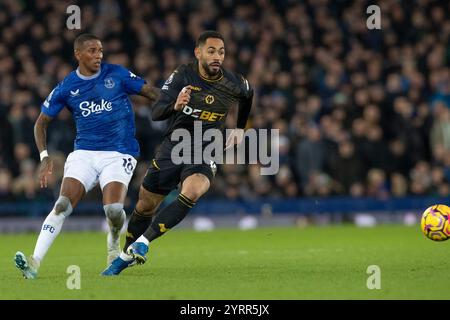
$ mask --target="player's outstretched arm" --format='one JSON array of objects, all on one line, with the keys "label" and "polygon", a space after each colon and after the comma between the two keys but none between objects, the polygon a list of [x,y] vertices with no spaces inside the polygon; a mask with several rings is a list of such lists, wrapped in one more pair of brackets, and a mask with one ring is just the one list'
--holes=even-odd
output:
[{"label": "player's outstretched arm", "polygon": [[39,174],[40,184],[41,188],[47,187],[47,181],[48,176],[52,174],[52,169],[53,165],[52,161],[48,155],[46,151],[46,141],[47,129],[49,124],[53,118],[41,112],[36,122],[34,127],[34,131],[35,141],[38,149],[41,156],[41,163],[39,169]]},{"label": "player's outstretched arm", "polygon": [[148,84],[144,84],[142,87],[142,88],[138,94],[147,98],[152,101],[152,104],[155,101],[157,101],[160,95],[160,89],[152,86]]}]

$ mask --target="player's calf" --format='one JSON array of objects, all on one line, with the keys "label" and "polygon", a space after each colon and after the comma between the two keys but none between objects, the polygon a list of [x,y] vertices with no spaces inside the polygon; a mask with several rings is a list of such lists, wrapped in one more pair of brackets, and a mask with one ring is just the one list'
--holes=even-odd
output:
[{"label": "player's calf", "polygon": [[56,215],[62,215],[65,217],[69,216],[72,212],[73,210],[70,199],[68,197],[64,196],[61,195],[57,200],[54,207],[54,211]]},{"label": "player's calf", "polygon": [[130,217],[126,234],[126,241],[123,250],[124,253],[126,253],[128,247],[140,237],[148,228],[152,221],[152,215],[148,215],[142,214],[135,209],[134,209]]},{"label": "player's calf", "polygon": [[120,230],[122,228],[126,218],[125,212],[124,212],[122,203],[112,203],[114,204],[110,204],[104,205],[104,211],[110,225],[111,229],[114,229],[114,231]]},{"label": "player's calf", "polygon": [[156,214],[152,222],[145,232],[133,243],[127,248],[127,254],[133,257],[139,265],[146,262],[146,255],[148,251],[148,247],[149,243],[159,237],[182,221],[189,211],[196,203],[181,193],[180,193],[177,199]]},{"label": "player's calf", "polygon": [[148,229],[144,232],[142,236],[135,241],[137,242],[142,242],[146,243],[150,242],[159,237],[182,221],[189,211],[191,209],[195,206],[196,203],[183,194],[181,192],[178,196],[177,200],[174,201],[166,207],[158,212],[154,218]]},{"label": "player's calf", "polygon": [[14,258],[15,265],[22,273],[25,279],[35,279],[37,276],[39,266],[54,241],[60,232],[65,219],[68,216],[72,213],[72,207],[70,199],[65,196],[60,196],[56,202],[53,209],[46,218],[43,223],[34,251],[33,255],[28,258],[20,251],[17,252]]},{"label": "player's calf", "polygon": [[124,253],[126,253],[129,246],[139,238],[147,229],[151,223],[156,211],[166,195],[151,192],[142,187],[141,186],[139,193],[139,199],[136,205],[136,207],[131,214],[126,235],[126,241],[123,250]]},{"label": "player's calf", "polygon": [[33,257],[36,261],[41,262],[52,244],[60,232],[65,219],[67,217],[71,214],[73,210],[70,199],[64,196],[60,196],[56,202],[53,210],[49,214],[44,221],[34,250]]},{"label": "player's calf", "polygon": [[105,215],[106,215],[109,227],[109,231],[107,237],[107,263],[109,264],[120,255],[120,232],[126,219],[126,215],[122,203],[112,203],[104,206]]}]

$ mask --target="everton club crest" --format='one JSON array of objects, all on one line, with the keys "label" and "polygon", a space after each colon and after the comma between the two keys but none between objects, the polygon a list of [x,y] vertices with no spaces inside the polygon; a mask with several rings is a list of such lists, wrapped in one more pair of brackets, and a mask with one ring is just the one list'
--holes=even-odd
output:
[{"label": "everton club crest", "polygon": [[115,83],[111,77],[108,77],[107,79],[106,77],[104,81],[106,82],[104,84],[106,88],[110,89],[114,87],[115,85]]}]

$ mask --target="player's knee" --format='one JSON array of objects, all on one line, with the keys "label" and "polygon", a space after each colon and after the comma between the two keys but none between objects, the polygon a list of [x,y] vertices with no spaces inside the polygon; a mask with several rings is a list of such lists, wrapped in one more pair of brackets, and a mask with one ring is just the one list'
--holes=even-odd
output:
[{"label": "player's knee", "polygon": [[69,199],[70,198],[68,198],[64,196],[60,196],[57,200],[54,207],[55,214],[59,215],[60,214],[64,215],[65,217],[69,216],[72,212],[73,211],[71,203]]},{"label": "player's knee", "polygon": [[208,191],[210,183],[209,182],[206,177],[202,177],[201,179],[190,180],[186,179],[182,186],[182,188],[181,192],[184,196],[188,197],[191,201],[196,202],[203,195]]},{"label": "player's knee", "polygon": [[123,204],[121,203],[112,203],[114,204],[110,204],[104,205],[104,210],[106,217],[110,219],[111,221],[115,221],[121,219],[123,214]]},{"label": "player's knee", "polygon": [[187,187],[182,189],[181,194],[182,194],[193,202],[197,202],[204,193],[202,190],[197,189],[193,187]]},{"label": "player's knee", "polygon": [[153,193],[150,192],[141,187],[141,189],[139,195],[139,199],[135,207],[139,214],[147,216],[152,216],[156,211],[163,200],[164,200],[165,196]]},{"label": "player's knee", "polygon": [[136,205],[136,209],[139,213],[141,215],[148,216],[152,216],[155,212],[159,204],[157,204],[153,201],[149,200],[139,200]]}]

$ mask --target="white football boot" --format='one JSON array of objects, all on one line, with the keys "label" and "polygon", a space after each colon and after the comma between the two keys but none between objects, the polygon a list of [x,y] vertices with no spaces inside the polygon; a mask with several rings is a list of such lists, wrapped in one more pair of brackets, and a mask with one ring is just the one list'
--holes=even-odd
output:
[{"label": "white football boot", "polygon": [[17,251],[14,258],[15,264],[15,265],[22,273],[24,278],[27,279],[36,279],[37,277],[38,270],[39,266],[39,264],[31,255],[28,259],[23,252]]}]

